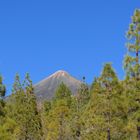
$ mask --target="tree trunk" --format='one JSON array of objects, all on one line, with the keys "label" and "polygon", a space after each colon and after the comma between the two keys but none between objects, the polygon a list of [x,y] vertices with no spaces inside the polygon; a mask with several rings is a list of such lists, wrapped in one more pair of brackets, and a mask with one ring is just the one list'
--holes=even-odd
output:
[{"label": "tree trunk", "polygon": [[140,126],[137,127],[138,136],[138,140],[140,140]]},{"label": "tree trunk", "polygon": [[107,140],[111,140],[110,133],[110,128],[108,128],[107,133]]}]

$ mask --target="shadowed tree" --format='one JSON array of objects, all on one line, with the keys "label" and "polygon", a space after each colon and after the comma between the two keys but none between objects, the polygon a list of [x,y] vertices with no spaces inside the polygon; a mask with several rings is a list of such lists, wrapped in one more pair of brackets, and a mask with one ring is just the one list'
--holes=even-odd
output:
[{"label": "shadowed tree", "polygon": [[6,88],[4,84],[3,86],[2,76],[0,76],[0,116],[3,115],[4,115],[3,109],[5,104],[3,99],[5,95],[6,91]]}]

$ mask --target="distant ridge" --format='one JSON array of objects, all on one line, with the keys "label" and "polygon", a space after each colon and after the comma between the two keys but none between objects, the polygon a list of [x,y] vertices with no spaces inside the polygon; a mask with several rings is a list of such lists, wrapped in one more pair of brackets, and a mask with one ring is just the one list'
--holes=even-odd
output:
[{"label": "distant ridge", "polygon": [[63,70],[59,70],[41,81],[34,86],[35,90],[35,93],[38,99],[39,97],[41,100],[48,99],[52,99],[50,98],[54,97],[55,92],[57,88],[62,82],[67,85],[70,90],[71,90],[73,95],[76,94],[77,91],[81,83],[80,81],[73,77],[67,72]]}]

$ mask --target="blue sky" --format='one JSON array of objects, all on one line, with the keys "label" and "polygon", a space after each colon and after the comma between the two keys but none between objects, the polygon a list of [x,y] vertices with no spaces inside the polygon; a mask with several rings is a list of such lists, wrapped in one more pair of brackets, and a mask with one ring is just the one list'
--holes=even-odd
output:
[{"label": "blue sky", "polygon": [[68,71],[72,75],[79,79],[85,76],[88,83],[92,83],[93,77],[100,75],[104,62],[112,62],[114,68],[121,79],[125,76],[122,67],[122,61],[126,52],[125,43],[127,42],[125,35],[133,13],[135,8],[140,8],[140,4],[139,0],[105,0],[107,1],[101,0],[1,0],[0,3],[0,73],[2,74],[9,93],[10,93],[15,74],[18,72],[22,78],[26,72],[29,72],[34,83],[36,83],[56,71],[62,69]]}]

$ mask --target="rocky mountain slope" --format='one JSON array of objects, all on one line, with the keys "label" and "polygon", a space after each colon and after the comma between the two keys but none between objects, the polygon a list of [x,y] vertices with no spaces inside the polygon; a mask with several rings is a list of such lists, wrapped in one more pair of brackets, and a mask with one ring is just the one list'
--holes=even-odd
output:
[{"label": "rocky mountain slope", "polygon": [[68,86],[72,92],[73,95],[76,94],[77,91],[81,83],[80,81],[73,77],[69,74],[66,72],[62,70],[60,70],[58,71],[41,81],[34,86],[35,90],[35,93],[37,97],[38,98],[42,100],[47,99],[49,99],[53,97],[57,88],[62,82]]}]

